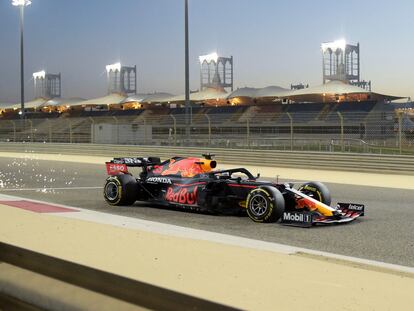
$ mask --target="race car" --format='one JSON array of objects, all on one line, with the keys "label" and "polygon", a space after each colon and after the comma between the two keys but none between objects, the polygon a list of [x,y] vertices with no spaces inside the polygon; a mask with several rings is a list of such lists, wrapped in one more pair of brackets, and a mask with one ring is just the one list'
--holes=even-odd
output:
[{"label": "race car", "polygon": [[[104,188],[104,198],[110,205],[121,206],[133,205],[137,200],[165,206],[214,214],[223,214],[228,215],[247,214],[253,221],[266,223],[279,221],[284,224],[305,227],[309,227],[316,224],[348,223],[364,215],[365,209],[364,204],[346,203],[338,203],[336,207],[331,207],[331,196],[327,187],[319,182],[307,182],[294,189],[294,183],[282,183],[259,180],[260,175],[255,176],[245,168],[238,168],[222,170],[216,170],[217,163],[209,153],[200,157],[174,157],[162,162],[159,157],[133,157],[115,158],[105,164],[109,176],[106,180]],[[128,169],[132,167],[138,167],[142,170],[137,177],[133,176]]]}]

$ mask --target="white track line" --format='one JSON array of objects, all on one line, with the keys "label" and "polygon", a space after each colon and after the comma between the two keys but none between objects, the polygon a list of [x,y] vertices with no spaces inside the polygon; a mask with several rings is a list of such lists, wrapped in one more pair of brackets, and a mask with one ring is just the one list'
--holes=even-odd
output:
[{"label": "white track line", "polygon": [[[414,273],[414,267],[410,267],[371,260],[337,254],[292,246],[276,243],[257,240],[202,230],[151,221],[105,213],[64,205],[35,200],[30,201],[54,205],[78,210],[80,212],[66,213],[53,213],[53,216],[65,217],[65,218],[82,220],[125,228],[184,238],[209,241],[222,244],[275,252],[291,255],[301,253],[322,256],[334,259],[344,260],[352,263],[356,263],[403,272]],[[23,198],[0,194],[0,200],[28,200]]]},{"label": "white track line", "polygon": [[102,186],[94,186],[92,187],[67,187],[43,188],[9,188],[11,189],[4,188],[0,189],[0,192],[17,191],[40,191],[59,190],[83,190],[98,189],[102,189]]}]

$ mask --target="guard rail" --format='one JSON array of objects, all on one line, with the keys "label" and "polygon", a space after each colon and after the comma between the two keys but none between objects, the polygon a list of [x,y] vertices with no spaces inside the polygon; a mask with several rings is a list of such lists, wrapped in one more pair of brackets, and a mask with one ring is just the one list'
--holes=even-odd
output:
[{"label": "guard rail", "polygon": [[0,143],[0,152],[37,153],[79,155],[87,155],[111,157],[128,156],[158,156],[164,159],[174,156],[200,156],[204,153],[208,153],[215,154],[218,162],[239,165],[248,165],[278,167],[309,168],[316,169],[350,171],[392,173],[414,175],[414,156],[404,155],[353,154],[349,153],[313,152],[260,150],[242,149],[204,148],[160,146],[89,144],[67,144],[45,143]]}]

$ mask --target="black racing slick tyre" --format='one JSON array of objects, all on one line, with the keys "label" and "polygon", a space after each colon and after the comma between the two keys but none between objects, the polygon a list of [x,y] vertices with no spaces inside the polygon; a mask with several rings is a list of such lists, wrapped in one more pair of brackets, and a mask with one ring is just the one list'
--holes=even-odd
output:
[{"label": "black racing slick tyre", "polygon": [[256,188],[249,192],[246,200],[247,214],[253,221],[258,222],[266,223],[275,222],[281,217],[284,211],[285,207],[285,201],[282,195],[279,190],[273,187],[269,186],[264,187]]},{"label": "black racing slick tyre", "polygon": [[138,188],[136,179],[128,174],[119,175],[113,176],[108,177],[105,183],[104,190],[104,197],[107,202],[112,205],[117,206],[122,206],[132,205],[137,199],[137,192]]},{"label": "black racing slick tyre", "polygon": [[323,203],[329,206],[331,203],[331,195],[329,189],[323,183],[319,182],[309,182],[300,186],[298,190],[299,191]]}]

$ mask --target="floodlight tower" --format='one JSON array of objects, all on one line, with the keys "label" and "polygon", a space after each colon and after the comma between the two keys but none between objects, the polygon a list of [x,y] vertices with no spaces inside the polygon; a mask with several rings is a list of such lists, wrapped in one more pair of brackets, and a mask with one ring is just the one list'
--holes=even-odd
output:
[{"label": "floodlight tower", "polygon": [[201,90],[208,88],[214,88],[221,89],[230,88],[231,91],[233,91],[233,56],[227,57],[221,57],[216,53],[210,53],[212,54],[204,55],[199,57],[200,67],[200,86]]},{"label": "floodlight tower", "polygon": [[361,80],[360,59],[360,44],[354,45],[349,44],[343,39],[332,42],[324,43],[321,45],[323,60],[323,81],[324,85],[328,81],[339,80],[362,88],[371,91],[371,81],[367,81]]},{"label": "floodlight tower", "polygon": [[359,43],[356,45],[350,45],[343,39],[332,42],[322,43],[321,47],[323,56],[323,84],[328,81],[337,80],[345,82],[358,81],[360,80],[360,70]]},{"label": "floodlight tower", "polygon": [[33,75],[35,95],[35,98],[61,98],[61,74],[51,74],[47,73],[43,70],[32,74]]},{"label": "floodlight tower", "polygon": [[136,66],[129,67],[127,66],[122,66],[120,62],[106,66],[107,78],[108,94],[114,93],[131,94],[136,94],[137,90],[137,75]]},{"label": "floodlight tower", "polygon": [[24,53],[24,9],[25,7],[30,5],[32,1],[28,0],[12,0],[12,5],[20,8],[20,68],[21,90],[21,118],[23,119],[25,114],[24,107]]}]

